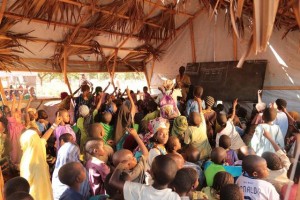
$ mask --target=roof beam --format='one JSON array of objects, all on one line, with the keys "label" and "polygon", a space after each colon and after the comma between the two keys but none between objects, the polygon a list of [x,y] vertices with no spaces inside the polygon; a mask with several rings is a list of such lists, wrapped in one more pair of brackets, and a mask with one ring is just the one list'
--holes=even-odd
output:
[{"label": "roof beam", "polygon": [[[145,53],[146,53],[146,51],[140,50],[140,51],[129,48],[120,48],[109,46],[101,45],[101,48],[106,49],[114,50],[117,49],[120,51],[138,52]],[[60,45],[64,45],[64,42],[62,41],[60,42],[51,40],[35,39],[34,40],[30,40],[30,42],[44,43]],[[72,43],[68,46],[70,47],[77,48],[86,48],[88,49],[92,47],[88,45],[86,45],[78,44],[74,43]],[[13,39],[9,37],[4,35],[0,35],[0,40],[11,40]],[[28,40],[21,38],[16,38],[21,41],[25,41],[28,42]]]},{"label": "roof beam", "polygon": [[[186,28],[191,22],[205,10],[205,7],[200,8],[198,11],[196,11],[193,16],[193,17],[188,19],[181,25],[177,28],[175,32],[175,36],[173,37],[171,36],[169,37],[160,44],[157,49],[159,50],[169,43],[169,42],[174,41],[176,37],[180,34],[180,32]],[[153,56],[150,56],[143,61],[147,63],[153,59]]]},{"label": "roof beam", "polygon": [[[74,5],[80,7],[86,7],[93,10],[93,11],[100,12],[102,13],[111,15],[116,16],[123,19],[129,20],[130,18],[127,16],[115,13],[110,11],[97,8],[96,9],[93,5],[89,4],[85,4],[80,2],[76,2],[68,0],[58,0],[61,2]],[[147,24],[151,26],[160,28],[161,26],[154,23],[148,22],[144,22],[142,23]]]},{"label": "roof beam", "polygon": [[[24,16],[8,12],[4,12],[4,15],[5,17],[17,20],[25,20],[30,22],[34,22],[42,24],[57,26],[70,29],[76,29],[76,25],[69,24],[58,22],[49,21],[41,19],[31,18],[24,17]],[[124,37],[124,36],[132,38],[139,39],[139,37],[137,36],[124,33],[109,31],[102,30],[96,29],[95,30],[86,28],[80,28],[79,31],[94,31],[97,33],[101,34],[101,33],[113,35],[117,36]]]},{"label": "roof beam", "polygon": [[7,0],[2,0],[2,3],[0,11],[0,25],[1,23],[3,18],[7,3]]},{"label": "roof beam", "polygon": [[155,7],[160,9],[161,10],[170,10],[176,14],[184,15],[188,17],[193,17],[193,15],[185,12],[172,10],[168,8],[166,8],[166,7],[151,1],[152,0],[145,0],[143,1],[154,6]]}]

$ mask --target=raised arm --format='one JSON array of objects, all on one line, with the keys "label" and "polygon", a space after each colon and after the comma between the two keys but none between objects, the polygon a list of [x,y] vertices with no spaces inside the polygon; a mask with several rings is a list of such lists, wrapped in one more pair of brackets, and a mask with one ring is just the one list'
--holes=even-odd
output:
[{"label": "raised arm", "polygon": [[25,126],[29,126],[28,125],[30,121],[30,118],[28,112],[28,110],[33,99],[33,98],[34,97],[30,96],[28,103],[25,109]]},{"label": "raised arm", "polygon": [[16,111],[15,106],[16,102],[16,98],[13,92],[12,97],[12,101],[11,110],[12,116]]},{"label": "raised arm", "polygon": [[295,123],[295,119],[289,114],[286,108],[283,108],[282,110],[287,116],[289,120],[293,123]]},{"label": "raised arm", "polygon": [[109,87],[110,85],[110,82],[108,82],[108,84],[104,90],[103,91],[104,94]]},{"label": "raised arm", "polygon": [[100,107],[103,99],[104,94],[102,91],[100,94],[100,98],[97,104],[95,109],[98,110],[99,110]]},{"label": "raised arm", "polygon": [[23,98],[23,94],[21,94],[20,93],[19,98],[18,104],[17,111],[21,111],[22,102]]},{"label": "raised arm", "polygon": [[126,168],[127,163],[119,163],[119,164],[114,171],[109,181],[109,185],[110,185],[117,189],[121,191],[123,191],[123,186],[124,188],[125,181],[121,180],[120,181],[120,176],[121,174]]},{"label": "raised arm", "polygon": [[53,132],[56,128],[62,121],[62,118],[59,114],[58,112],[55,120],[55,121],[52,125],[45,133],[45,134],[41,137],[47,141],[49,139]]},{"label": "raised arm", "polygon": [[134,119],[135,111],[135,104],[130,93],[130,91],[128,87],[127,86],[126,92],[128,97],[131,104],[131,110],[130,110],[132,117],[132,119]]},{"label": "raised arm", "polygon": [[197,102],[198,106],[199,113],[202,113],[202,99],[197,97],[194,97],[194,100]]},{"label": "raised arm", "polygon": [[232,116],[230,118],[231,121],[233,121],[236,114],[236,108],[238,100],[239,99],[235,99],[233,103],[233,109]]},{"label": "raised arm", "polygon": [[262,103],[262,97],[261,99],[262,91],[263,90],[259,90],[257,91],[258,99],[258,103]]},{"label": "raised arm", "polygon": [[146,160],[147,158],[149,153],[147,148],[143,142],[140,138],[135,129],[131,128],[132,129],[127,129],[127,130],[134,138],[136,142],[137,142],[140,149],[142,153],[142,154],[145,158]]}]

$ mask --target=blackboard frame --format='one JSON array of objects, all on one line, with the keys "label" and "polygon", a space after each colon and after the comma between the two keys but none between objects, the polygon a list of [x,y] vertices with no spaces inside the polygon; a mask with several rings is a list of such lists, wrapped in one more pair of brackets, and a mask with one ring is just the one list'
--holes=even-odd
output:
[{"label": "blackboard frame", "polygon": [[226,102],[232,101],[238,97],[240,102],[257,102],[257,90],[262,89],[264,84],[266,69],[268,62],[267,60],[248,60],[244,63],[242,68],[236,68],[238,61],[227,61],[209,62],[187,63],[186,70],[186,74],[190,76],[192,85],[200,85],[204,88],[204,92],[203,96],[213,96],[217,100],[228,101]]}]

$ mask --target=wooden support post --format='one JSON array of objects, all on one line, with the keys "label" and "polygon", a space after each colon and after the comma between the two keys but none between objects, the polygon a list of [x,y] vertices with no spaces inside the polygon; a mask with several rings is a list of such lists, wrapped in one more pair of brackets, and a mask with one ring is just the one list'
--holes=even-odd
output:
[{"label": "wooden support post", "polygon": [[237,37],[232,27],[232,31],[233,43],[233,58],[236,62],[238,60],[237,51]]},{"label": "wooden support post", "polygon": [[67,54],[67,50],[68,49],[64,48],[63,59],[64,57],[63,62],[63,72],[64,80],[66,84],[68,87],[70,95],[73,94],[72,91],[68,78],[67,73],[67,60],[68,60],[67,56],[68,58]]},{"label": "wooden support post", "polygon": [[4,89],[2,83],[2,79],[0,79],[0,90],[2,101],[4,105],[7,105],[7,101]]},{"label": "wooden support post", "polygon": [[147,85],[150,90],[150,83],[151,85],[150,80],[151,82],[149,75],[148,70],[147,72],[147,67],[145,64],[144,69],[144,74],[146,78],[147,82]]},{"label": "wooden support post", "polygon": [[7,0],[2,0],[2,3],[0,11],[0,25],[1,23],[3,18],[7,3]]},{"label": "wooden support post", "polygon": [[197,58],[196,60],[196,49],[195,45],[194,32],[193,26],[193,22],[192,20],[189,24],[190,32],[191,45],[192,55],[192,61],[195,62],[196,62]]},{"label": "wooden support post", "polygon": [[150,79],[149,77],[150,81],[149,80],[150,84],[151,86],[151,82],[153,75],[154,68],[155,64],[155,61],[154,59],[151,67],[150,75]]}]

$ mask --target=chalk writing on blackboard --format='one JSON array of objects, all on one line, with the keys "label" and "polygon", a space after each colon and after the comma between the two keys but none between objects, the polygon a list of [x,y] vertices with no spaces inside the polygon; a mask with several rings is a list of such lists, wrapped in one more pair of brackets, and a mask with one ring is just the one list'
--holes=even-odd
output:
[{"label": "chalk writing on blackboard", "polygon": [[189,75],[198,75],[199,69],[199,63],[188,63],[186,69],[185,73]]},{"label": "chalk writing on blackboard", "polygon": [[201,82],[204,83],[212,82],[217,83],[226,80],[227,68],[228,67],[220,67],[216,68],[206,67],[202,67],[200,68],[200,72]]}]

